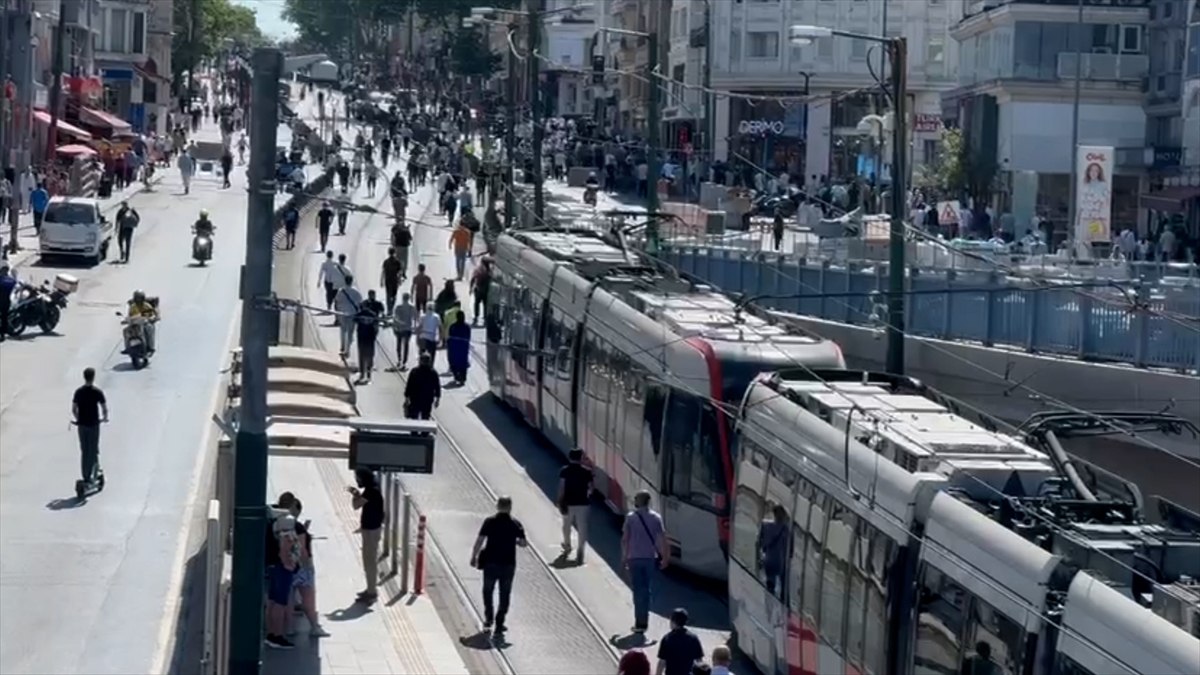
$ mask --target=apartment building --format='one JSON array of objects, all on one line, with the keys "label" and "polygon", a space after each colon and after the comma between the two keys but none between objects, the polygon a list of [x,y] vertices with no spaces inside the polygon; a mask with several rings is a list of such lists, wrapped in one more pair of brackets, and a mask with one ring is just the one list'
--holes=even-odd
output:
[{"label": "apartment building", "polygon": [[[959,86],[944,97],[945,114],[963,129],[974,157],[998,167],[994,205],[1013,214],[1017,227],[1024,227],[1037,212],[1060,229],[1065,229],[1069,211],[1071,170],[1076,157],[1072,140],[1077,118],[1078,144],[1139,150],[1145,146],[1147,125],[1146,86],[1150,73],[1147,30],[1151,0],[996,0],[976,0],[967,5],[962,17],[953,27],[953,37],[960,43]],[[1117,228],[1139,221],[1138,196],[1144,184],[1145,166],[1126,160],[1114,162],[1112,181],[1112,224]]]},{"label": "apartment building", "polygon": [[[949,33],[962,14],[962,0],[748,0],[740,1],[709,0],[708,14],[714,27],[711,37],[711,86],[714,90],[784,98],[781,102],[748,100],[716,95],[713,103],[713,146],[716,159],[744,158],[772,171],[785,170],[813,181],[825,176],[840,178],[855,175],[889,177],[889,159],[878,139],[878,125],[864,132],[860,122],[869,114],[886,111],[874,74],[886,77],[881,50],[870,42],[838,37],[823,39],[806,46],[790,45],[787,32],[791,25],[815,25],[868,34],[907,37],[909,48],[909,107],[913,124],[912,161],[916,165],[935,158],[941,131],[941,95],[956,86],[953,72],[958,46]],[[676,32],[672,42],[677,54],[704,15],[691,6],[686,9],[689,33]],[[688,72],[702,56],[689,54],[681,75],[688,83],[702,81],[703,75]],[[699,53],[706,51],[702,46],[689,48]]]},{"label": "apartment building", "polygon": [[101,110],[81,109],[91,124],[118,126],[125,120],[137,131],[166,132],[171,101],[170,85],[174,0],[98,0],[91,31],[94,66],[102,84],[99,103]]}]

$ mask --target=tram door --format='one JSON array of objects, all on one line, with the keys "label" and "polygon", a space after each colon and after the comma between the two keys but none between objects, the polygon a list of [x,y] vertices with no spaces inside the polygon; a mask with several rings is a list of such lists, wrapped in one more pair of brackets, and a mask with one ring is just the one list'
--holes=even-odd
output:
[{"label": "tram door", "polygon": [[672,388],[669,396],[663,430],[664,453],[667,459],[662,494],[663,513],[671,545],[671,557],[688,570],[716,578],[724,577],[727,572],[727,563],[720,541],[719,516],[724,503],[726,490],[715,430],[715,410],[693,394]]}]

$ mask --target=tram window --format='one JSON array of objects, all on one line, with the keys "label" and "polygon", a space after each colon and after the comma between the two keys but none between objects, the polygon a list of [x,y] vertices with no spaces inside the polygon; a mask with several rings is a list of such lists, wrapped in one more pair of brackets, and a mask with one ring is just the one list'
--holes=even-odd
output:
[{"label": "tram window", "polygon": [[795,496],[795,504],[792,515],[793,525],[792,547],[788,578],[789,608],[793,613],[799,614],[801,610],[801,595],[803,591],[806,543],[807,538],[806,534],[811,506],[813,487],[806,479],[798,478]]},{"label": "tram window", "polygon": [[787,567],[790,557],[792,534],[791,522],[793,502],[792,496],[798,473],[781,461],[772,461],[767,481],[766,499],[773,508],[769,512],[764,511],[759,546],[763,565],[760,571],[771,592],[786,602],[788,591]]},{"label": "tram window", "polygon": [[606,412],[605,400],[607,397],[608,383],[604,369],[603,360],[604,356],[602,342],[593,332],[587,336],[586,347],[587,373],[586,384],[588,415],[585,419],[592,434],[600,441],[606,440],[605,418]]},{"label": "tram window", "polygon": [[628,371],[629,361],[628,357],[619,351],[613,350],[611,354],[612,358],[612,365],[609,395],[609,416],[608,420],[610,431],[608,437],[611,444],[623,457],[628,458],[627,450],[624,446],[625,436],[626,399],[630,375]]},{"label": "tram window", "polygon": [[849,592],[850,563],[857,518],[853,513],[836,502],[832,502],[829,523],[826,534],[819,626],[821,636],[840,653],[843,643],[843,624]]},{"label": "tram window", "polygon": [[976,596],[971,603],[970,620],[967,627],[961,672],[971,675],[984,672],[988,675],[1013,675],[1020,672],[1023,655],[1024,630],[1019,625]]},{"label": "tram window", "polygon": [[573,355],[574,339],[578,324],[563,314],[563,323],[559,324],[558,341],[556,348],[557,371],[560,378],[565,381],[569,381],[573,372]]},{"label": "tram window", "polygon": [[877,675],[882,675],[886,672],[888,652],[889,598],[890,576],[899,548],[891,538],[872,526],[869,533],[871,544],[868,574],[866,581],[865,654],[864,664],[867,671]]},{"label": "tram window", "polygon": [[847,608],[846,657],[850,663],[860,667],[864,664],[865,620],[867,605],[867,596],[866,587],[868,583],[872,526],[864,520],[860,520],[854,542],[851,560],[849,583],[850,589]]},{"label": "tram window", "polygon": [[933,567],[925,565],[922,582],[919,588],[919,616],[916,625],[916,643],[914,653],[914,675],[945,675],[958,672],[959,659],[966,606],[970,595],[954,581]]},{"label": "tram window", "polygon": [[1080,665],[1070,658],[1060,654],[1057,658],[1054,671],[1054,675],[1097,675]]},{"label": "tram window", "polygon": [[663,437],[663,420],[668,390],[663,384],[650,380],[646,373],[645,398],[643,418],[643,439],[649,444],[644,446],[641,456],[641,463],[643,475],[657,486],[662,479],[661,472],[661,456]]},{"label": "tram window", "polygon": [[673,389],[668,400],[668,411],[664,427],[665,445],[670,456],[670,492],[689,503],[706,508],[714,508],[716,494],[725,492],[722,482],[723,472],[719,467],[721,460],[716,450],[719,446],[715,426],[715,411],[697,397],[677,389]]},{"label": "tram window", "polygon": [[804,576],[804,586],[802,600],[802,610],[815,623],[819,614],[819,604],[822,581],[822,569],[823,551],[829,504],[829,497],[819,489],[814,488],[806,539],[806,564]]},{"label": "tram window", "polygon": [[744,460],[739,468],[737,490],[734,507],[732,554],[735,560],[751,573],[757,571],[757,544],[760,524],[763,513],[763,498],[768,460],[765,454],[751,441],[743,440]]},{"label": "tram window", "polygon": [[625,401],[625,422],[622,428],[624,453],[629,464],[654,485],[658,483],[656,475],[646,475],[643,469],[644,463],[641,456],[647,450],[643,441],[643,422],[644,416],[646,375],[633,359],[629,359],[628,383]]}]

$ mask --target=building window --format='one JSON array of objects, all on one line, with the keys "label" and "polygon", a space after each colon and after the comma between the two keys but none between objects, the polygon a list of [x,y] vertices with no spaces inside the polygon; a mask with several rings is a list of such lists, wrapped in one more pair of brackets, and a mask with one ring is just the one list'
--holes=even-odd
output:
[{"label": "building window", "polygon": [[748,32],[748,58],[778,58],[779,54],[779,33],[774,31],[769,32]]},{"label": "building window", "polygon": [[128,14],[127,10],[121,9],[112,9],[109,14],[108,21],[108,51],[122,53],[126,53],[127,38],[128,34],[127,27]]},{"label": "building window", "polygon": [[832,37],[824,37],[816,39],[818,57],[822,60],[829,60],[833,59],[834,53],[834,43]]},{"label": "building window", "polygon": [[941,64],[944,60],[944,39],[939,37],[931,37],[926,48],[926,63],[931,64]]},{"label": "building window", "polygon": [[1120,45],[1120,52],[1134,54],[1141,53],[1141,27],[1134,25],[1122,25],[1120,33],[1121,38]]},{"label": "building window", "polygon": [[105,29],[99,37],[97,45],[104,51],[121,54],[145,54],[146,32],[146,16],[145,12],[114,8],[107,10],[104,22]]},{"label": "building window", "polygon": [[146,21],[146,14],[141,12],[132,12],[132,30],[131,32],[132,42],[130,46],[130,52],[139,54],[144,53]]},{"label": "building window", "polygon": [[867,41],[859,39],[849,40],[851,47],[851,59],[862,60],[866,58],[868,50],[868,45]]},{"label": "building window", "polygon": [[[1163,18],[1168,19],[1172,17],[1173,11],[1173,2],[1168,2],[1163,5]],[[1153,12],[1154,7],[1155,6],[1151,5],[1151,11]]]}]

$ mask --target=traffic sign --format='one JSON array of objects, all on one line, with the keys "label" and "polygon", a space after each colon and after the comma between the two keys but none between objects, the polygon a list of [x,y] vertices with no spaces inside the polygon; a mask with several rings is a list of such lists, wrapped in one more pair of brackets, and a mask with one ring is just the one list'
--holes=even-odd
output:
[{"label": "traffic sign", "polygon": [[937,203],[938,223],[943,226],[953,223],[960,223],[961,217],[961,210],[960,203],[956,200],[951,201],[945,201]]}]

